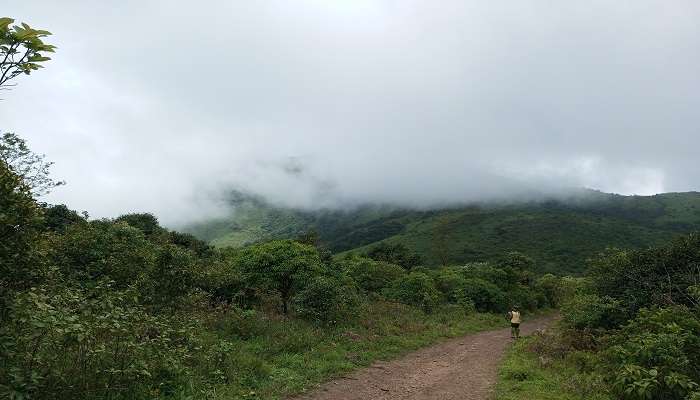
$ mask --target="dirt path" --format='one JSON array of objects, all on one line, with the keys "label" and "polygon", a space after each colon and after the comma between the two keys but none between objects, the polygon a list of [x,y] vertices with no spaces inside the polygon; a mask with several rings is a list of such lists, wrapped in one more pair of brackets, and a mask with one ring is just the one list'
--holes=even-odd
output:
[{"label": "dirt path", "polygon": [[[505,349],[510,342],[510,328],[492,331],[488,331],[448,340],[442,343],[412,353],[400,359],[388,362],[378,362],[369,367],[342,378],[323,384],[319,389],[295,399],[302,400],[364,400],[368,399],[405,400],[448,400],[452,399],[469,400],[484,400],[489,398],[497,378],[497,370]],[[521,333],[526,335],[545,327],[555,318],[545,317],[522,324]]]}]

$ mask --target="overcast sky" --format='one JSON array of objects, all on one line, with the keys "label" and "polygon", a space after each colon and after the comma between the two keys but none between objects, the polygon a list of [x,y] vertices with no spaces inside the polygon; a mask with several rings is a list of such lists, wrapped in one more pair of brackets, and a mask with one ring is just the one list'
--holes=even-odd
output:
[{"label": "overcast sky", "polygon": [[700,189],[700,2],[693,0],[528,1],[398,0],[45,1],[25,0],[3,4],[1,13],[54,33],[49,42],[60,47],[44,70],[17,80],[18,86],[0,102],[0,130],[16,132],[28,140],[33,149],[55,162],[54,176],[69,183],[46,198],[103,218],[131,211],[152,211],[169,224],[202,218],[214,212],[222,191],[231,188],[250,190],[287,205],[310,207],[377,201],[416,205],[522,196],[523,191],[551,192],[580,186],[629,195]]}]

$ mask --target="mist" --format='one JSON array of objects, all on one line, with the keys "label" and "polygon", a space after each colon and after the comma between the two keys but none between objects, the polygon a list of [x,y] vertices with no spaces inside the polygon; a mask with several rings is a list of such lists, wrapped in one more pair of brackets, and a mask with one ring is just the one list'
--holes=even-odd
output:
[{"label": "mist", "polygon": [[15,132],[28,140],[31,148],[55,162],[53,176],[69,182],[42,200],[88,211],[92,217],[112,217],[132,211],[152,211],[166,224],[180,224],[227,213],[226,195],[231,189],[253,192],[277,204],[302,208],[343,207],[369,201],[417,207],[472,201],[528,200],[538,196],[555,196],[582,187],[624,194],[649,194],[700,189],[700,24],[700,2],[690,1],[515,2],[376,0],[230,2],[130,1],[111,2],[27,0],[3,5],[3,14],[55,34],[47,41],[60,47],[45,69],[17,80],[18,86],[0,97],[0,130]]}]

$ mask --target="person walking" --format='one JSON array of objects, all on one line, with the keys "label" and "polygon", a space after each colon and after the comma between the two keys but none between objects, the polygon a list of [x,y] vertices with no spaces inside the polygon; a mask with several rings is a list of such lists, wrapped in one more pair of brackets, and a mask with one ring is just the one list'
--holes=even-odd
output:
[{"label": "person walking", "polygon": [[507,313],[507,317],[510,321],[511,325],[511,338],[515,339],[519,339],[520,333],[521,314],[520,314],[518,306],[513,306],[511,311]]}]

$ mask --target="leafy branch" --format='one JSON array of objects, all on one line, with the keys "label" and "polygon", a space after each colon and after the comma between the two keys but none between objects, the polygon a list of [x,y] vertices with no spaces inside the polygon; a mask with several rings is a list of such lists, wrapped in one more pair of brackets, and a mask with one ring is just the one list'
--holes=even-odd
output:
[{"label": "leafy branch", "polygon": [[50,60],[50,57],[45,56],[45,53],[53,53],[56,47],[52,45],[44,43],[41,39],[52,34],[47,31],[34,29],[24,22],[20,25],[13,25],[14,19],[0,16],[0,90],[7,90],[14,85],[7,82],[22,74],[28,74],[43,67],[42,63]]}]

